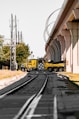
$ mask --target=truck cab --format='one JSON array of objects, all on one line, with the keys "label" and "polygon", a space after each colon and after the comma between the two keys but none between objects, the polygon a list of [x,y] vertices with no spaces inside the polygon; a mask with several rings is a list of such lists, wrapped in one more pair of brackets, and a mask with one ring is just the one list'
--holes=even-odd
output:
[{"label": "truck cab", "polygon": [[35,69],[37,69],[38,60],[36,59],[29,59],[27,65],[27,71],[37,70]]}]

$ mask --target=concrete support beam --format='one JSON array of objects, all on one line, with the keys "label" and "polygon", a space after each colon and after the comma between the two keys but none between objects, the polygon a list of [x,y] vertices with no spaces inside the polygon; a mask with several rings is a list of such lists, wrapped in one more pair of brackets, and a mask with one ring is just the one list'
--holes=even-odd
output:
[{"label": "concrete support beam", "polygon": [[58,50],[54,42],[53,44],[53,48],[55,53],[54,57],[54,61],[57,62],[58,60],[58,54],[57,56],[58,52],[57,54]]},{"label": "concrete support beam", "polygon": [[55,50],[53,46],[53,44],[50,44],[47,50],[47,54],[45,59],[48,61],[51,60],[55,61]]},{"label": "concrete support beam", "polygon": [[69,30],[70,29],[71,36],[72,50],[72,69],[73,71],[71,72],[75,73],[79,73],[79,22],[67,22],[67,26]]},{"label": "concrete support beam", "polygon": [[51,60],[56,61],[56,55],[57,49],[53,42],[52,41],[50,50],[51,52]]},{"label": "concrete support beam", "polygon": [[72,52],[71,54],[72,50],[71,39],[71,35],[69,30],[62,30],[62,34],[64,37],[65,41],[66,55],[66,70],[67,72],[71,72],[72,70]]},{"label": "concrete support beam", "polygon": [[66,50],[65,45],[65,41],[63,36],[59,35],[58,37],[57,35],[57,39],[60,43],[61,47],[61,60],[65,60],[66,58],[66,51],[65,53]]},{"label": "concrete support beam", "polygon": [[46,59],[47,61],[51,59],[51,56],[50,45],[47,50],[47,54]]},{"label": "concrete support beam", "polygon": [[74,8],[73,13],[75,17],[75,19],[79,19],[79,9],[75,9]]},{"label": "concrete support beam", "polygon": [[56,56],[56,61],[61,61],[61,49],[60,42],[58,41],[56,40],[58,39],[54,40],[54,45],[55,45],[57,49]]},{"label": "concrete support beam", "polygon": [[51,48],[52,48],[51,52],[54,52],[52,56],[52,60],[54,60],[56,62],[61,60],[60,55],[61,57],[61,50],[59,41],[57,41],[56,39],[52,41],[51,44]]},{"label": "concrete support beam", "polygon": [[53,46],[51,45],[50,51],[51,50],[52,51],[51,54],[51,60],[55,61],[55,50]]}]

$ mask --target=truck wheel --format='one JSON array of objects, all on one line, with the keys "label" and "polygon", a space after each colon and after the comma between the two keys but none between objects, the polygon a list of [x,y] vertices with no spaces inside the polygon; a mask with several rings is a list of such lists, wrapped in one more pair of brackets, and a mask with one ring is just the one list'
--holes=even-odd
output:
[{"label": "truck wheel", "polygon": [[51,72],[52,70],[51,66],[50,68],[49,66],[48,71]]},{"label": "truck wheel", "polygon": [[54,68],[54,71],[57,72],[58,70],[58,68]]},{"label": "truck wheel", "polygon": [[65,68],[61,67],[59,68],[59,72],[61,72],[65,70],[63,69]]}]

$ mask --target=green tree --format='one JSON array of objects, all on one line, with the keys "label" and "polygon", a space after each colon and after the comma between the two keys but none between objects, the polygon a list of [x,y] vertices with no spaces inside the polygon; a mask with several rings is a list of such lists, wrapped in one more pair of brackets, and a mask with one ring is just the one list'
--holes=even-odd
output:
[{"label": "green tree", "polygon": [[3,53],[2,49],[4,40],[3,41],[3,37],[4,36],[0,35],[0,60],[2,60]]},{"label": "green tree", "polygon": [[[28,57],[30,54],[29,46],[24,44],[25,43],[20,43],[16,45],[16,61],[20,67],[21,63],[22,64],[26,63],[26,61]],[[10,61],[10,46],[3,46],[3,54],[2,61]]]},{"label": "green tree", "polygon": [[3,52],[3,56],[2,59],[6,61],[6,60],[10,60],[10,46],[3,46],[3,50],[2,48]]},{"label": "green tree", "polygon": [[29,47],[30,46],[23,44],[25,43],[19,43],[18,45],[17,43],[16,50],[16,60],[19,66],[23,63],[26,63],[26,60],[30,54]]}]

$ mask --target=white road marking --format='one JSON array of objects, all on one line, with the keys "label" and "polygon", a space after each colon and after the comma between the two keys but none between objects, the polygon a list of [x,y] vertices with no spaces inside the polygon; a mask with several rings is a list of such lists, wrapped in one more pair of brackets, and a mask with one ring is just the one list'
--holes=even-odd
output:
[{"label": "white road marking", "polygon": [[55,94],[54,99],[54,104],[53,115],[54,119],[57,119],[58,118],[57,113],[57,98]]},{"label": "white road marking", "polygon": [[35,114],[31,115],[27,115],[27,117],[48,117],[54,115],[52,114]]},{"label": "white road marking", "polygon": [[26,102],[18,113],[13,119],[17,119],[21,114],[26,107],[30,101],[35,95],[34,95],[30,97]]},{"label": "white road marking", "polygon": [[24,115],[23,115],[22,119],[26,119],[24,118],[28,119],[31,119],[37,106],[40,99],[41,99],[42,95],[40,95],[36,97],[28,108]]}]

